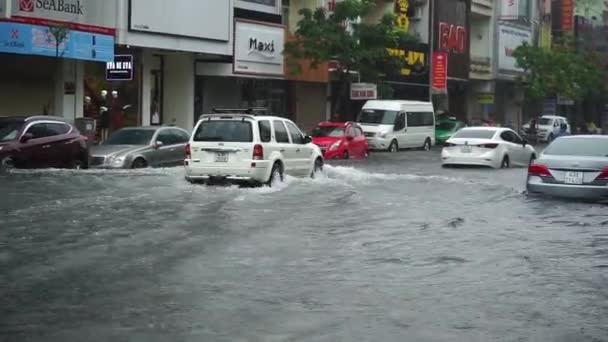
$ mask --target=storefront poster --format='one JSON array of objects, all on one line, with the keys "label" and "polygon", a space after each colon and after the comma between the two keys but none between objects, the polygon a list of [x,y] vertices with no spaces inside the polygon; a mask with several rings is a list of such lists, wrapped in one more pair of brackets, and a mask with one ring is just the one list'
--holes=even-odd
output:
[{"label": "storefront poster", "polygon": [[469,34],[468,30],[469,26],[469,0],[436,0],[434,4],[434,29],[435,35],[433,51],[438,52],[445,52],[447,55],[447,61],[449,65],[448,77],[464,80],[469,78],[470,63]]},{"label": "storefront poster", "polygon": [[283,26],[249,21],[243,21],[239,20],[235,22],[234,55],[233,72],[236,74],[248,74],[265,75],[284,76],[284,59],[283,55],[285,30]]},{"label": "storefront poster", "polygon": [[129,81],[133,79],[133,55],[115,55],[113,62],[107,62],[106,67],[106,80],[113,81]]},{"label": "storefront poster", "polygon": [[22,54],[27,54],[95,61],[106,62],[112,61],[114,56],[114,36],[106,35],[70,30],[68,30],[66,38],[58,44],[49,27],[8,22],[0,22],[0,52]]},{"label": "storefront poster", "polygon": [[498,64],[499,70],[511,72],[515,71],[518,72],[524,71],[516,66],[516,60],[513,56],[514,51],[525,42],[530,43],[532,42],[532,36],[530,31],[512,27],[501,25],[498,28],[499,32],[498,39]]},{"label": "storefront poster", "polygon": [[447,87],[448,63],[448,54],[444,52],[434,52],[433,55],[433,64],[432,87],[437,90],[445,90]]}]

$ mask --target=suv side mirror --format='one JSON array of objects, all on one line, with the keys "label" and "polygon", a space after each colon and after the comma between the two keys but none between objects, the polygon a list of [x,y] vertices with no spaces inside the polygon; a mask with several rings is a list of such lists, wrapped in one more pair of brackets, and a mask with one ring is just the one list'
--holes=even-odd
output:
[{"label": "suv side mirror", "polygon": [[153,147],[157,149],[162,147],[164,145],[162,141],[156,141],[153,146]]},{"label": "suv side mirror", "polygon": [[31,133],[26,133],[20,138],[20,142],[22,143],[26,143],[33,138],[33,134]]},{"label": "suv side mirror", "polygon": [[313,141],[312,137],[307,135],[308,136],[304,136],[303,141],[304,144],[308,144],[312,142]]}]

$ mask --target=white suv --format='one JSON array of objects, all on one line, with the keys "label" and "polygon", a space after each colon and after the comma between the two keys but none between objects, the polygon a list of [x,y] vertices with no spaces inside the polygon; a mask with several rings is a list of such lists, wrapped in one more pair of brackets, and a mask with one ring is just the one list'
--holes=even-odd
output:
[{"label": "white suv", "polygon": [[280,117],[245,114],[240,113],[210,114],[202,115],[195,127],[186,150],[187,155],[185,160],[186,180],[192,183],[208,183],[223,182],[254,185],[271,184],[277,180],[282,180],[285,174],[296,176],[309,176],[314,177],[315,173],[321,171],[324,162],[320,148],[313,144],[311,138],[304,135],[292,121]]}]

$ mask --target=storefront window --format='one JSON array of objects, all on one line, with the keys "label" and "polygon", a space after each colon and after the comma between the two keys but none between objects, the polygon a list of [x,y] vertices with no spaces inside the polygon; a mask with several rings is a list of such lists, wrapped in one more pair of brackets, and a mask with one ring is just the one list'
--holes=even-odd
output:
[{"label": "storefront window", "polygon": [[[135,62],[137,57],[133,56],[133,60],[129,65],[125,64],[124,69],[131,68],[132,77],[124,77],[124,80],[108,79],[107,68],[107,64],[88,62],[85,65],[85,75],[84,84],[85,90],[84,109],[83,107],[84,116],[95,119],[97,128],[97,139],[102,140],[106,138],[108,134],[123,127],[132,126],[136,126],[140,124],[139,115],[139,100],[140,96],[139,91],[139,78]],[[124,54],[120,51],[116,51],[116,55],[132,55],[133,51],[125,51]]]},{"label": "storefront window", "polygon": [[286,81],[276,80],[248,79],[238,79],[242,95],[241,102],[241,106],[246,107],[260,107],[267,108],[271,114],[281,116],[287,116],[287,85]]}]

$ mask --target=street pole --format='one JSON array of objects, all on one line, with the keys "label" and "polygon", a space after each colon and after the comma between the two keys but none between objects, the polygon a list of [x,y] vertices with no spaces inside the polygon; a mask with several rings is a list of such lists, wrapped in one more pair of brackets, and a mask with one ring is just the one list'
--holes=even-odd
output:
[{"label": "street pole", "polygon": [[429,0],[429,52],[428,56],[429,74],[429,84],[428,90],[429,94],[428,96],[430,102],[433,103],[433,91],[432,87],[433,69],[433,58],[432,58],[434,50],[434,39],[435,35],[434,30],[434,20],[435,0]]}]

